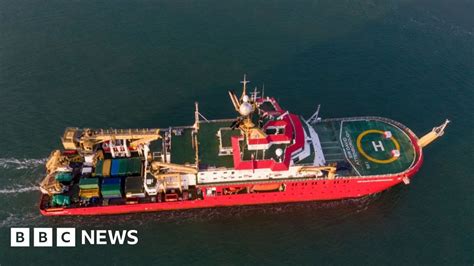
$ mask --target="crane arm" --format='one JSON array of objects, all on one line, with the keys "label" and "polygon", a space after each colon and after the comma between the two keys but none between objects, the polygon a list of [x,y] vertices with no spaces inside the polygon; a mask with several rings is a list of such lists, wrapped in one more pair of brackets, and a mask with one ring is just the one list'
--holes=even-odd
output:
[{"label": "crane arm", "polygon": [[428,145],[439,137],[443,135],[444,135],[444,131],[450,121],[451,120],[446,119],[444,123],[437,127],[433,128],[431,132],[428,133],[418,140],[418,145],[423,148],[424,147],[428,146]]},{"label": "crane arm", "polygon": [[239,112],[240,104],[238,99],[234,92],[230,91],[228,91],[229,95],[233,105],[234,105],[235,110],[238,112]]}]

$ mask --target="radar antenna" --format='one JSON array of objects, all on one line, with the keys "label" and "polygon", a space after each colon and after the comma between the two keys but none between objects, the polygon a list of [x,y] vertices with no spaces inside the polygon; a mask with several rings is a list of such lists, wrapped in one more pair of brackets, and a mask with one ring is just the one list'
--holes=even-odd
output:
[{"label": "radar antenna", "polygon": [[247,83],[251,82],[247,80],[246,79],[246,74],[244,74],[244,79],[241,81],[239,82],[243,84],[243,90],[242,94],[240,98],[241,101],[243,98],[246,94],[246,87]]}]

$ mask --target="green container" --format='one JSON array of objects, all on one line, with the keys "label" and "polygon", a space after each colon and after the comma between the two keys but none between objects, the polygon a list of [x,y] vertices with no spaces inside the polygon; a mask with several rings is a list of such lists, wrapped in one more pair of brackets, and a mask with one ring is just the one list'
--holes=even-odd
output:
[{"label": "green container", "polygon": [[82,189],[98,189],[99,187],[99,179],[97,178],[82,178],[79,183],[79,187]]},{"label": "green container", "polygon": [[137,175],[141,174],[141,159],[139,158],[131,158],[129,161],[127,169],[127,175]]},{"label": "green container", "polygon": [[102,190],[111,190],[118,189],[122,186],[119,184],[112,184],[110,185],[102,185]]},{"label": "green container", "polygon": [[73,178],[72,173],[70,172],[58,172],[55,176],[55,180],[59,182],[70,182]]},{"label": "green container", "polygon": [[132,177],[127,177],[126,180],[125,185],[125,189],[126,193],[141,193],[144,191],[143,184],[143,177],[138,176],[134,176]]},{"label": "green container", "polygon": [[98,161],[97,162],[95,167],[94,176],[103,176],[103,171],[104,161],[100,160]]},{"label": "green container", "polygon": [[70,204],[70,197],[65,195],[53,195],[52,200],[52,205],[55,206],[69,206]]},{"label": "green container", "polygon": [[108,188],[102,188],[101,192],[103,195],[108,194],[121,194],[121,190],[120,187],[112,187]]},{"label": "green container", "polygon": [[128,160],[127,165],[126,173],[127,175],[131,175],[133,172],[133,165],[134,159],[132,158]]},{"label": "green container", "polygon": [[102,191],[101,194],[106,196],[107,195],[121,195],[121,191],[119,190],[115,190],[111,191]]},{"label": "green container", "polygon": [[119,178],[107,178],[103,180],[101,189],[101,193],[104,198],[115,198],[122,197],[121,186],[121,179]]},{"label": "green container", "polygon": [[101,193],[103,195],[109,195],[114,194],[112,195],[120,194],[121,194],[121,193],[120,189],[114,189],[112,190],[105,190],[107,191],[102,190]]},{"label": "green container", "polygon": [[120,159],[119,162],[119,175],[125,175],[127,174],[127,170],[129,162],[129,160],[127,159]]}]

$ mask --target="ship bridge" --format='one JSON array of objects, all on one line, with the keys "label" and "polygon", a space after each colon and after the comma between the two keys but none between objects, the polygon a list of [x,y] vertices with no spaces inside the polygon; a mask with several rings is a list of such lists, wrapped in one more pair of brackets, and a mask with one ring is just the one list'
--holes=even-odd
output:
[{"label": "ship bridge", "polygon": [[243,92],[239,99],[232,90],[228,93],[238,115],[236,119],[216,120],[208,120],[200,113],[196,104],[194,127],[188,127],[178,134],[170,133],[169,138],[165,136],[165,140],[170,139],[171,162],[176,163],[194,164],[199,170],[198,179],[202,183],[215,182],[225,182],[229,179],[253,180],[275,178],[280,176],[303,177],[303,172],[297,169],[313,169],[318,174],[318,167],[337,169],[337,176],[359,176],[393,174],[402,172],[410,168],[416,160],[415,141],[409,135],[409,130],[402,125],[389,119],[373,117],[333,119],[304,119],[283,109],[273,97],[258,97],[256,89],[254,94],[247,95],[246,88],[247,81],[244,77]]},{"label": "ship bridge", "polygon": [[318,165],[324,164],[324,158],[314,156],[315,150],[311,142],[311,135],[304,129],[302,119],[298,116],[282,109],[274,98],[257,98],[256,102],[259,107],[259,118],[262,125],[256,131],[231,128],[232,120],[199,121],[198,141],[199,145],[199,160],[201,169],[216,168],[223,168],[237,170],[248,170],[252,171],[264,169],[268,171],[286,171],[298,161],[309,158],[308,163],[312,166],[318,157]]}]

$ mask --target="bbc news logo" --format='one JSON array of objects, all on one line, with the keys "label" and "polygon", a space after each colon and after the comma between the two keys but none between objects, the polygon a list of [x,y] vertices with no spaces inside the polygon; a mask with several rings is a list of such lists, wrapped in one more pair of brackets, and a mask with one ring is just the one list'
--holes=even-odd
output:
[{"label": "bbc news logo", "polygon": [[[33,247],[53,247],[53,243],[57,247],[76,247],[76,228],[56,228],[54,231],[53,228],[33,228],[33,231],[28,228],[10,228],[10,247],[30,247],[31,243]],[[81,230],[79,232],[81,245],[136,245],[138,242],[138,230]]]}]

